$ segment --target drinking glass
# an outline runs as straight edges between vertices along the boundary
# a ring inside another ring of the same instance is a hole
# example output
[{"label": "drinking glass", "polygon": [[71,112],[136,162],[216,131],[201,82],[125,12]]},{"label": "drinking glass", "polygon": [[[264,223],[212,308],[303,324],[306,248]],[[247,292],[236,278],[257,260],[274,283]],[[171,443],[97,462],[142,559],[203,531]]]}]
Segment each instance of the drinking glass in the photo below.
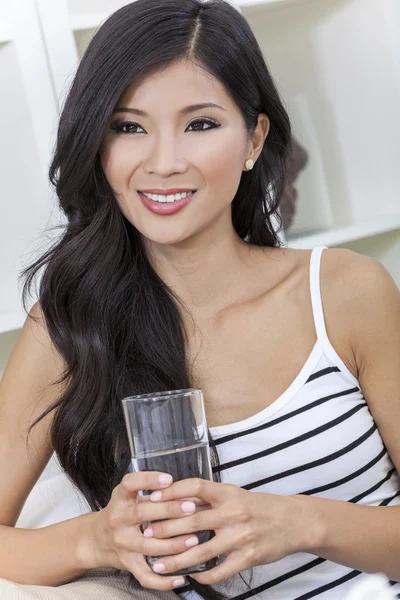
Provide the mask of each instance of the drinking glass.
[{"label": "drinking glass", "polygon": [[[190,388],[130,396],[122,400],[124,415],[129,441],[133,471],[159,471],[171,474],[174,481],[190,478],[200,478],[212,480],[212,472],[207,428],[202,389]],[[218,564],[218,556],[203,563],[165,575],[185,575],[198,573],[209,570]],[[214,531],[200,531],[195,533],[199,540],[199,544],[206,542],[216,535]],[[138,496],[138,501],[150,501],[147,497],[154,490],[141,490]],[[160,557],[146,557],[147,563],[151,568]],[[141,525],[142,533],[152,522],[148,522]]]}]

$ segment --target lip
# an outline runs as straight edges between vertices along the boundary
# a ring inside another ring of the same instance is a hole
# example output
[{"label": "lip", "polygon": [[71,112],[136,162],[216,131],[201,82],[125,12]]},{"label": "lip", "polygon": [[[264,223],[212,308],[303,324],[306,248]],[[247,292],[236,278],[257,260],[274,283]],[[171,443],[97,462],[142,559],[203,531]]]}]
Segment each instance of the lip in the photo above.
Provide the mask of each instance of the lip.
[{"label": "lip", "polygon": [[140,190],[138,193],[141,200],[144,206],[153,213],[159,215],[171,215],[176,213],[185,207],[193,198],[196,192],[191,194],[184,199],[169,203],[167,202],[164,203],[153,201],[145,196]]},{"label": "lip", "polygon": [[148,189],[138,190],[139,192],[163,195],[168,195],[180,193],[196,191],[191,188],[172,188],[164,190],[160,189]]}]

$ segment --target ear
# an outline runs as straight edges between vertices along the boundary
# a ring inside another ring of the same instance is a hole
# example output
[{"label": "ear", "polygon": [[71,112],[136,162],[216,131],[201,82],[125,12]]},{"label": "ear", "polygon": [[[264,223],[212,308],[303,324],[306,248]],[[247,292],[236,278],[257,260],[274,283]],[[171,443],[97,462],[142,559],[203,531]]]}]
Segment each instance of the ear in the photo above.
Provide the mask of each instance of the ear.
[{"label": "ear", "polygon": [[261,153],[266,139],[268,135],[270,128],[270,121],[267,115],[261,112],[258,116],[258,121],[254,132],[250,135],[246,158],[251,158],[255,162]]}]

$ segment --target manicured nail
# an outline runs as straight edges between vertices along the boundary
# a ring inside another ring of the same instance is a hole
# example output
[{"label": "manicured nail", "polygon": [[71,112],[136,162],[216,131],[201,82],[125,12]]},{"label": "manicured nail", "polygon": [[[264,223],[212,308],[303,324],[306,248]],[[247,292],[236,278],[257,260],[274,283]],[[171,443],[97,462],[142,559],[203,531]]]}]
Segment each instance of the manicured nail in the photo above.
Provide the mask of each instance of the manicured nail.
[{"label": "manicured nail", "polygon": [[171,475],[169,474],[164,474],[159,476],[159,481],[160,485],[168,485],[172,483],[173,479]]},{"label": "manicured nail", "polygon": [[181,507],[183,511],[184,512],[188,513],[192,512],[196,509],[196,505],[192,502],[191,501],[187,501],[182,503]]},{"label": "manicured nail", "polygon": [[150,496],[150,500],[153,501],[158,501],[162,499],[162,492],[160,491],[154,491]]},{"label": "manicured nail", "polygon": [[153,531],[152,527],[148,527],[144,532],[143,535],[146,537],[153,537]]},{"label": "manicured nail", "polygon": [[183,586],[185,583],[185,579],[177,579],[173,581],[173,588]]},{"label": "manicured nail", "polygon": [[162,563],[157,563],[153,565],[153,571],[157,573],[160,573],[165,571],[166,569],[165,565]]},{"label": "manicured nail", "polygon": [[191,547],[196,546],[199,542],[198,538],[194,536],[195,537],[191,537],[186,540],[185,544],[187,547]]}]

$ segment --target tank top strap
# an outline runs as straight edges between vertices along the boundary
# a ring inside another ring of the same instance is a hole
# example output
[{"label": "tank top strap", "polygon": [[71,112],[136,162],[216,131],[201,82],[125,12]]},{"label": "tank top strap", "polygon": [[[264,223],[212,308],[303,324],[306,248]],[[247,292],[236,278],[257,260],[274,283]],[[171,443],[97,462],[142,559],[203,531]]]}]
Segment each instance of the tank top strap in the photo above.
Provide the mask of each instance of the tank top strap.
[{"label": "tank top strap", "polygon": [[359,387],[359,383],[355,376],[350,371],[331,343],[327,333],[326,325],[323,308],[320,284],[321,258],[323,251],[329,247],[325,246],[318,246],[313,248],[311,255],[310,266],[310,285],[312,306],[315,328],[318,340],[325,353],[333,363],[337,366],[344,377],[354,385]]},{"label": "tank top strap", "polygon": [[314,321],[317,337],[323,344],[327,339],[327,334],[323,309],[320,285],[320,272],[321,258],[323,251],[328,247],[324,246],[318,246],[313,248],[310,261],[310,287],[312,306]]}]

